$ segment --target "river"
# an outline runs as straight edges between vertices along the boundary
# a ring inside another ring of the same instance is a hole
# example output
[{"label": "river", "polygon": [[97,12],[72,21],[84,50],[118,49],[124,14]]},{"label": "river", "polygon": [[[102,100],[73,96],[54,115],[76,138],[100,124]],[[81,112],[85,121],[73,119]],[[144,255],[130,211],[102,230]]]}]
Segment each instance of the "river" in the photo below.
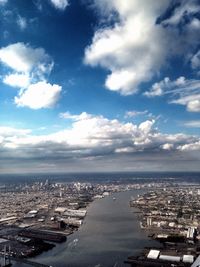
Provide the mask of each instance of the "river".
[{"label": "river", "polygon": [[[102,199],[96,200],[89,205],[88,212],[83,224],[78,231],[68,237],[67,242],[58,245],[53,249],[38,256],[30,260],[32,260],[51,265],[54,267],[92,267],[96,266],[101,267],[113,267],[114,265],[118,267],[127,266],[123,262],[128,256],[137,254],[141,251],[143,247],[152,245],[154,241],[148,239],[146,231],[140,229],[139,222],[133,208],[130,208],[129,203],[131,196],[136,196],[143,192],[138,190],[134,190],[132,191],[121,192],[115,194],[116,200],[113,200],[113,195]],[[28,265],[15,263],[13,267],[28,267]]]}]

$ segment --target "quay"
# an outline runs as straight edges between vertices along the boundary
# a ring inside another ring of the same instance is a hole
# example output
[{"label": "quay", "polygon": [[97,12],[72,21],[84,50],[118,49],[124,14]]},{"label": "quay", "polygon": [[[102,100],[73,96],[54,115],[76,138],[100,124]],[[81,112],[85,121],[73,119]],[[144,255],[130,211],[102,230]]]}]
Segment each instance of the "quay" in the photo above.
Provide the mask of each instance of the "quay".
[{"label": "quay", "polygon": [[132,257],[128,257],[128,259],[123,262],[128,265],[134,267],[140,266],[145,267],[170,267],[174,266],[179,267],[191,267],[191,263],[187,263],[174,261],[167,261],[156,259],[150,259],[141,257],[137,257],[131,256]]},{"label": "quay", "polygon": [[32,238],[36,238],[41,239],[47,241],[54,242],[58,243],[65,242],[67,238],[66,237],[66,236],[60,233],[55,232],[46,230],[41,230],[27,229],[29,230],[24,230],[19,233],[19,236],[23,237]]},{"label": "quay", "polygon": [[[0,257],[4,258],[5,265],[3,266],[11,266],[11,263],[9,262],[13,261],[28,264],[26,265],[30,265],[38,267],[52,267],[51,265],[47,265],[45,264],[32,261],[22,258],[18,258],[10,255],[6,253],[6,254],[1,252],[0,255]],[[8,260],[8,264],[6,263]]]},{"label": "quay", "polygon": [[36,262],[31,261],[23,258],[18,258],[11,256],[9,256],[11,260],[18,262],[24,263],[30,265],[38,267],[52,267],[52,266]]}]

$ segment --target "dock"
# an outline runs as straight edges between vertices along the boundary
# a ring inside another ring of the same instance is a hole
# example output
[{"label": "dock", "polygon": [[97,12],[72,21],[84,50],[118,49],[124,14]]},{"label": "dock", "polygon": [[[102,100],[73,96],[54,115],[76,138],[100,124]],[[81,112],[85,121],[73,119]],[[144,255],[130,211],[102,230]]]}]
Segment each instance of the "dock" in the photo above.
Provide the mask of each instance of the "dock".
[{"label": "dock", "polygon": [[19,236],[24,237],[30,238],[34,238],[41,239],[47,241],[54,242],[58,243],[65,242],[67,238],[66,237],[66,236],[61,233],[45,230],[41,230],[37,229],[38,230],[32,229],[24,229],[26,230],[22,230],[19,234]]},{"label": "dock", "polygon": [[130,266],[135,267],[139,266],[148,267],[161,267],[159,266],[165,267],[169,267],[173,266],[180,267],[189,267],[192,265],[188,263],[178,262],[171,262],[160,260],[150,259],[135,257],[129,257],[124,263],[129,265]]},{"label": "dock", "polygon": [[11,260],[18,262],[24,263],[30,265],[38,267],[52,267],[52,266],[36,262],[31,261],[23,258],[18,258],[11,256],[9,256]]},{"label": "dock", "polygon": [[[7,260],[10,262],[8,263],[9,265],[11,260],[12,261],[24,263],[28,265],[39,267],[52,267],[51,265],[47,265],[45,264],[32,261],[28,260],[29,259],[15,257],[8,254],[4,255],[6,254],[2,252],[0,252],[0,257],[4,258],[6,263],[6,259]],[[6,264],[5,266],[7,266]]]}]

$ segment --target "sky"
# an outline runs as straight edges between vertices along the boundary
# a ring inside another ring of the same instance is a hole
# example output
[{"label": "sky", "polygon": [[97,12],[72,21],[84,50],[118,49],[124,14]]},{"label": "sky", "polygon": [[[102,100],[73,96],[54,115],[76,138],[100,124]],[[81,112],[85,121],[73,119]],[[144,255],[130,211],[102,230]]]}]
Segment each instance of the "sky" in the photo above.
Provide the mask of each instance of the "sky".
[{"label": "sky", "polygon": [[0,0],[0,169],[0,173],[36,173],[130,171],[200,171],[200,0],[52,0]]}]

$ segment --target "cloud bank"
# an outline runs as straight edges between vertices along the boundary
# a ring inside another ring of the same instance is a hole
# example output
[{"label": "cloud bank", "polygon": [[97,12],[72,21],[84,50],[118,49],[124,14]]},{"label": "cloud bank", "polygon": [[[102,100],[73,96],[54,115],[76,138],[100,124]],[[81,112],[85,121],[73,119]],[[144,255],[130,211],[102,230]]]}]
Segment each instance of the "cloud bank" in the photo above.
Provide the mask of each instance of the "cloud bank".
[{"label": "cloud bank", "polygon": [[[140,158],[141,162],[145,162],[151,153],[151,160],[155,160],[155,158],[160,156],[166,158],[170,152],[171,157],[177,160],[179,154],[179,161],[184,157],[186,152],[191,154],[188,160],[192,157],[194,161],[199,159],[200,155],[199,156],[200,141],[199,137],[182,134],[163,134],[156,129],[154,120],[147,120],[137,125],[129,122],[127,123],[114,119],[110,120],[102,116],[97,116],[90,114],[84,112],[78,115],[71,115],[68,111],[65,117],[65,113],[60,114],[60,117],[72,120],[72,124],[71,128],[67,128],[47,135],[35,135],[28,129],[17,129],[5,127],[0,127],[0,162],[7,159],[8,163],[12,161],[16,162],[23,159],[35,162],[45,162],[48,164],[54,163],[59,168],[60,163],[64,169],[64,164],[68,162],[74,161],[74,164],[78,162],[80,163],[85,161],[90,162],[106,161],[108,159],[120,159],[121,163],[120,167],[122,170],[125,163],[122,158],[128,160],[130,168],[130,162],[136,158]],[[110,165],[111,169],[115,168],[115,162]],[[183,165],[187,163],[182,160]]]}]

